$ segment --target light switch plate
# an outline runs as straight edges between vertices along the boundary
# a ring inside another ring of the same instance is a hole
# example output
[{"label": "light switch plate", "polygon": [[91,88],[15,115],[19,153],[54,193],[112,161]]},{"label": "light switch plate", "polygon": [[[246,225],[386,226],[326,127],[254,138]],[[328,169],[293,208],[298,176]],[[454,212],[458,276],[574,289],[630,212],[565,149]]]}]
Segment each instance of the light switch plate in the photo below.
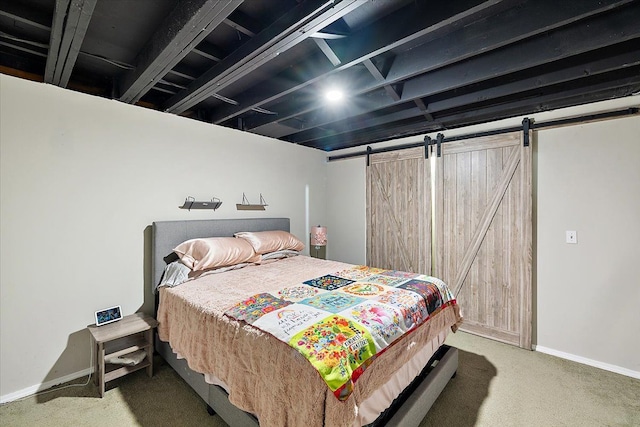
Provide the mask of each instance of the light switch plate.
[{"label": "light switch plate", "polygon": [[575,231],[566,231],[566,243],[571,244],[577,244],[577,232]]}]

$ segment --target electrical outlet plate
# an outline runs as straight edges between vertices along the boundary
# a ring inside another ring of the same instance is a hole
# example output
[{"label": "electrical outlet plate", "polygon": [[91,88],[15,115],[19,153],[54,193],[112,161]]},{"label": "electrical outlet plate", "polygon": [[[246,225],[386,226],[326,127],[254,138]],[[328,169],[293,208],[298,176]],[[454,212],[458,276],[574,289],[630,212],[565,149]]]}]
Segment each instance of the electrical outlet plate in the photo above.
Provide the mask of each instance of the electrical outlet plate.
[{"label": "electrical outlet plate", "polygon": [[577,244],[577,232],[575,231],[566,231],[566,243],[571,244]]}]

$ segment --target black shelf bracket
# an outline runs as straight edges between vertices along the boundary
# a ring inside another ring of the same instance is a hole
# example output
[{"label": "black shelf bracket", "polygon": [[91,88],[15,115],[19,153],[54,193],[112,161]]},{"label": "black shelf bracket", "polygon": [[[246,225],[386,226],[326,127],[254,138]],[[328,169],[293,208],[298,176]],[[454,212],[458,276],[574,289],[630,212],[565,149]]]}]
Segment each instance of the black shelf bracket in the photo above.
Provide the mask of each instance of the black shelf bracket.
[{"label": "black shelf bracket", "polygon": [[431,138],[429,136],[425,136],[424,139],[424,145],[425,155],[425,159],[427,159],[429,158],[429,154],[430,146],[432,142]]},{"label": "black shelf bracket", "polygon": [[531,128],[532,122],[532,120],[528,118],[524,118],[522,122],[523,130],[523,144],[526,148],[530,145],[530,141],[529,132]]}]

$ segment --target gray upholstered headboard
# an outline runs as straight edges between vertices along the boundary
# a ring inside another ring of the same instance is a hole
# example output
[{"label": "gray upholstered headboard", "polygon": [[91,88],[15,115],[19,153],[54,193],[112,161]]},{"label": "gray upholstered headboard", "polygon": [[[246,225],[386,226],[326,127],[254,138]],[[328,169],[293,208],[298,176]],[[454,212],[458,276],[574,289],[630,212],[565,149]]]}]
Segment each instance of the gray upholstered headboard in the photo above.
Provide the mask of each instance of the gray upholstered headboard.
[{"label": "gray upholstered headboard", "polygon": [[254,219],[228,219],[206,220],[163,221],[153,222],[152,227],[152,284],[158,284],[161,278],[166,264],[163,258],[170,254],[177,245],[189,239],[200,237],[232,237],[236,232],[245,231],[254,231],[279,230],[290,231],[290,218],[256,218]]}]

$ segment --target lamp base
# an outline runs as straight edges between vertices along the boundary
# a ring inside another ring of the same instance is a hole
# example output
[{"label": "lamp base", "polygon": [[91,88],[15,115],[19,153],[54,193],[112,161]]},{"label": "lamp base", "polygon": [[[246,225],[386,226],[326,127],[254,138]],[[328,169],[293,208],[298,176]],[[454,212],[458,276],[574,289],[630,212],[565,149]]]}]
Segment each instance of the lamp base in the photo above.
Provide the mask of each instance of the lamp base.
[{"label": "lamp base", "polygon": [[310,256],[315,258],[322,259],[326,259],[326,246],[310,246]]}]

